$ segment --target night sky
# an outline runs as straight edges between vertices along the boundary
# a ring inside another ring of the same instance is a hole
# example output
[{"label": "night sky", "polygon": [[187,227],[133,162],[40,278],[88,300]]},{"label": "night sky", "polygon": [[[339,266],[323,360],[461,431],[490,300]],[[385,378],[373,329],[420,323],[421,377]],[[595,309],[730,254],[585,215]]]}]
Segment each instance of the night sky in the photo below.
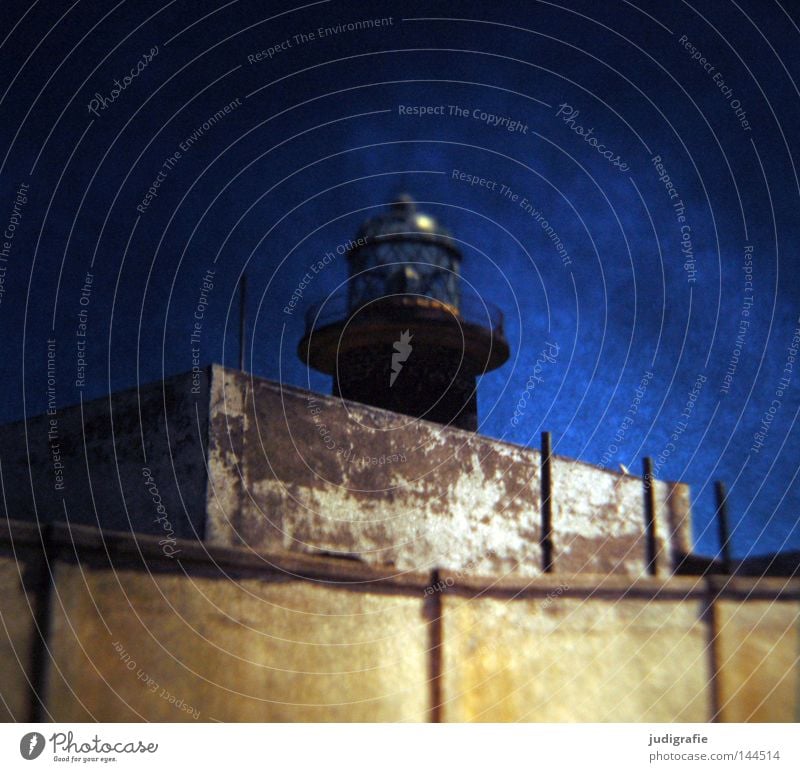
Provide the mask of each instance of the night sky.
[{"label": "night sky", "polygon": [[512,359],[480,381],[481,432],[516,443],[538,445],[541,430],[552,431],[556,453],[639,474],[643,455],[653,457],[658,478],[687,480],[693,487],[696,549],[717,552],[712,481],[728,483],[735,556],[799,548],[800,362],[799,222],[800,7],[794,2],[414,2],[108,2],[3,2],[0,147],[0,321],[2,332],[3,423],[46,410],[48,339],[55,353],[56,403],[65,406],[193,368],[191,333],[197,303],[204,299],[199,363],[238,364],[238,278],[248,278],[246,369],[260,376],[329,393],[330,379],[308,370],[295,356],[305,310],[346,281],[346,259],[338,255],[311,281],[291,314],[284,310],[309,267],[354,236],[359,225],[406,191],[454,234],[464,254],[463,280],[504,312]]}]

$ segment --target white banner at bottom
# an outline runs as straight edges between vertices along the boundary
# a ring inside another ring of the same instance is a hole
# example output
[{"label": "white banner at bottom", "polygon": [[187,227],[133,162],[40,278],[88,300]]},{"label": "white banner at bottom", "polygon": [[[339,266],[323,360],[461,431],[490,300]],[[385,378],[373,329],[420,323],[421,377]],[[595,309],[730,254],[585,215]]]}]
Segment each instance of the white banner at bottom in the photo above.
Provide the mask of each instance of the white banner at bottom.
[{"label": "white banner at bottom", "polygon": [[387,724],[7,724],[0,726],[0,768],[4,770],[69,769],[81,768],[138,769],[198,768],[228,770],[257,764],[259,769],[324,770],[328,772],[370,770],[406,772],[411,769],[492,772],[502,764],[525,770],[611,770],[615,772],[709,768],[719,770],[799,770],[800,766],[798,727],[792,724],[483,724],[479,725]]}]

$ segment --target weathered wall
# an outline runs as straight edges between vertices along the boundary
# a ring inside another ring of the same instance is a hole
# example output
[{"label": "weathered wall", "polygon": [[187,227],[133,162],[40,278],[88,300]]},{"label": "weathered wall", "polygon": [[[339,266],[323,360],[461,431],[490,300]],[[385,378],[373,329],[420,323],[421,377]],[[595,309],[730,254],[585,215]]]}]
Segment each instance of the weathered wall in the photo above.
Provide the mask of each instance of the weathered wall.
[{"label": "weathered wall", "polygon": [[[54,415],[45,415],[0,427],[0,453],[8,507],[15,517],[43,522],[62,521],[151,534],[164,533],[167,523],[176,537],[190,538],[203,533],[206,495],[205,448],[208,419],[208,372],[201,373],[199,393],[193,394],[191,372],[77,406],[59,409]],[[144,483],[143,469],[147,465],[152,471],[156,486],[167,513],[166,521],[156,522],[161,515]],[[57,488],[54,443],[57,447],[63,488]],[[53,420],[55,433],[49,434]]]},{"label": "weathered wall", "polygon": [[[538,450],[516,446],[459,430],[304,391],[214,367],[212,379],[208,541],[218,544],[246,544],[263,549],[353,554],[372,564],[391,565],[403,570],[427,570],[435,566],[482,574],[541,575],[541,457]],[[644,498],[641,478],[614,473],[556,456],[552,461],[555,568],[557,572],[621,573],[634,576],[645,573]],[[688,486],[655,482],[658,572],[669,573],[675,554],[688,552],[690,544]]]},{"label": "weathered wall", "polygon": [[558,598],[556,591],[549,597],[526,601],[447,598],[445,602],[445,647],[446,721],[611,721],[622,722],[704,721],[708,718],[712,703],[706,625],[700,620],[701,604],[698,600],[680,601]]},{"label": "weathered wall", "polygon": [[[647,569],[643,482],[641,478],[619,474],[570,459],[555,456],[552,460],[554,549],[555,569],[560,573],[579,573],[644,575]],[[685,484],[654,481],[656,559],[655,563],[657,575],[668,575],[679,558],[691,550],[689,490]],[[537,451],[526,451],[538,455]]]},{"label": "weathered wall", "polygon": [[[508,444],[467,432],[288,387],[215,365],[196,378],[188,374],[56,412],[60,461],[64,464],[63,489],[57,490],[47,414],[26,423],[20,423],[0,428],[0,451],[10,510],[17,516],[44,522],[55,520],[175,537],[197,537],[217,545],[247,545],[259,549],[355,555],[364,562],[407,570],[428,570],[436,566],[480,574],[542,574],[541,456],[538,450]],[[619,573],[635,576],[645,573],[644,501],[641,478],[616,474],[565,458],[552,457],[554,550],[555,570],[561,573]],[[658,572],[669,573],[677,555],[688,551],[690,526],[687,486],[655,483]],[[150,490],[145,484],[144,467],[151,469]]]},{"label": "weathered wall", "polygon": [[[241,541],[264,548],[357,554],[367,562],[393,566],[403,570],[427,570],[436,565],[468,567],[476,573],[506,572],[540,564],[538,494],[540,468],[516,448],[464,432],[357,405],[281,387],[267,381],[254,381],[246,403],[243,470],[247,493],[232,520]],[[228,468],[213,471],[230,478]]]},{"label": "weathered wall", "polygon": [[86,569],[60,565],[51,639],[55,655],[47,699],[56,721],[133,721],[143,719],[163,721],[421,721],[426,719],[428,698],[426,661],[427,627],[422,614],[422,598],[347,591],[303,581],[225,580]]},{"label": "weathered wall", "polygon": [[31,655],[33,644],[35,608],[36,598],[35,594],[26,595],[23,583],[26,566],[24,561],[17,562],[13,555],[2,555],[0,559],[0,673],[2,677],[0,708],[0,721],[27,721],[29,716],[29,690],[28,675],[31,671]]},{"label": "weathered wall", "polygon": [[[736,722],[747,721],[773,722],[800,721],[800,627],[797,607],[788,611],[785,605],[769,600],[722,600],[716,605],[720,686],[720,707],[723,720]],[[748,589],[746,584],[741,586],[745,595]]]},{"label": "weathered wall", "polygon": [[[48,544],[53,580],[44,627],[49,629],[44,671],[31,669],[38,649],[30,611],[47,599],[47,585],[26,580],[27,597],[9,549],[0,565],[2,625],[0,629],[0,703],[8,707],[4,719],[29,720],[32,701],[30,684],[40,688],[46,704],[40,716],[57,720],[158,721],[425,721],[703,721],[718,715],[725,721],[794,721],[799,719],[800,674],[797,665],[800,612],[800,581],[601,577],[481,578],[453,574],[388,576],[356,562],[317,557],[257,554],[247,549],[220,549],[182,541],[178,557],[166,558],[155,537],[133,537],[75,528],[56,530]],[[35,540],[29,530],[26,544],[14,543],[23,574],[51,575],[35,556]]]}]

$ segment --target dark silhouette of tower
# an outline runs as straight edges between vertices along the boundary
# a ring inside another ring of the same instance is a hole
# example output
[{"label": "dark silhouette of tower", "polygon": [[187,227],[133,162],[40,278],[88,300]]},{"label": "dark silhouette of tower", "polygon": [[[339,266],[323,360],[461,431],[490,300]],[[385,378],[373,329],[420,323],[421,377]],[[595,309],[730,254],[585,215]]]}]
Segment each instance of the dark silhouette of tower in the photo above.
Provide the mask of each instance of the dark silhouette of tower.
[{"label": "dark silhouette of tower", "polygon": [[478,428],[476,377],[505,363],[510,350],[504,336],[502,314],[495,307],[464,291],[460,274],[462,256],[450,234],[428,215],[418,212],[412,199],[403,196],[389,210],[365,221],[348,251],[349,278],[346,297],[334,295],[312,307],[306,317],[306,332],[298,347],[299,357],[310,366],[333,376],[333,395],[405,414],[474,431]]}]

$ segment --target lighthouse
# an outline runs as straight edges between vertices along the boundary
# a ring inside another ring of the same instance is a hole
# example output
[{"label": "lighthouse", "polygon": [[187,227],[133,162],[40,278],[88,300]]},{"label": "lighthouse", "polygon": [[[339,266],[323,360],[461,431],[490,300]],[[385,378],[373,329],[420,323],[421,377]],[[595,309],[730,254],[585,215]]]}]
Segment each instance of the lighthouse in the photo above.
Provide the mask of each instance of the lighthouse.
[{"label": "lighthouse", "polygon": [[461,270],[463,256],[452,235],[430,215],[420,212],[411,197],[402,196],[387,209],[364,222],[347,253],[348,279],[345,292],[330,296],[313,305],[306,314],[305,334],[299,344],[298,355],[308,365],[333,377],[333,396],[472,431],[478,430],[477,380],[480,375],[500,367],[510,357],[500,310],[463,285]]}]

